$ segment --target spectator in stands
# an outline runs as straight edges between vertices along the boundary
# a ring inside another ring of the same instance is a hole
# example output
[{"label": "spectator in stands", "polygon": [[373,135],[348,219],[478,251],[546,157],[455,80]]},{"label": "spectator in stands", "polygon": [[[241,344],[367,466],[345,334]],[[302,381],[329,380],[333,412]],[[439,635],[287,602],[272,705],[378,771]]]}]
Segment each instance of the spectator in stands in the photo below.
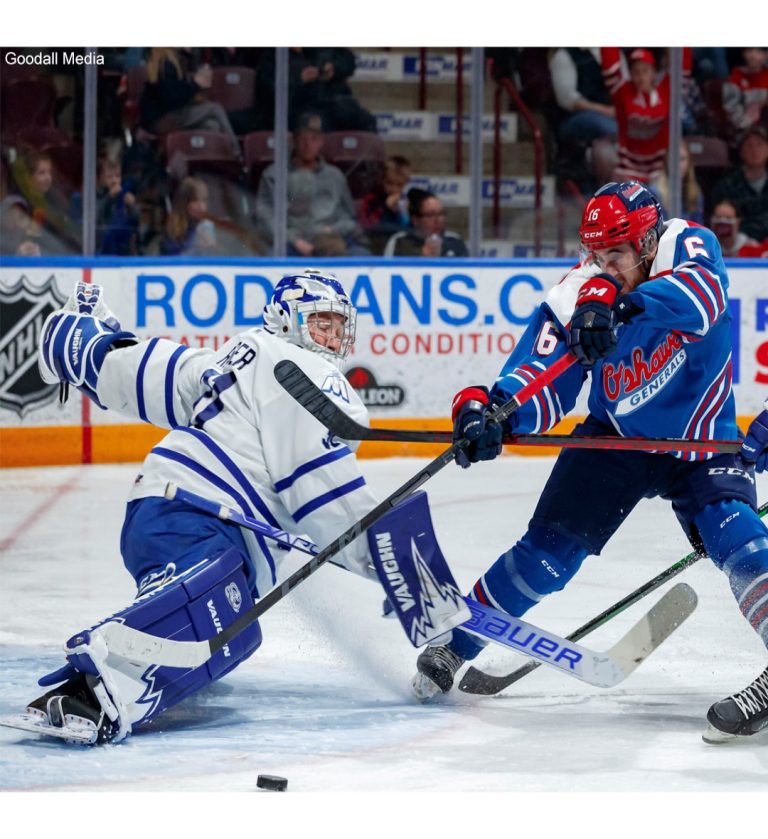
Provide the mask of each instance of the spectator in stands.
[{"label": "spectator in stands", "polygon": [[439,198],[429,191],[414,188],[408,191],[409,213],[412,225],[410,229],[394,234],[387,243],[383,255],[389,257],[459,257],[468,256],[468,250],[465,243],[458,234],[445,229],[445,211]]},{"label": "spectator in stands", "polygon": [[[306,113],[299,118],[294,135],[294,144],[288,172],[288,194],[287,227],[288,253],[292,256],[319,256],[368,255],[371,251],[365,246],[362,232],[356,220],[354,203],[344,175],[339,168],[326,162],[321,156],[324,135],[322,117],[316,113]],[[256,200],[256,217],[260,232],[271,246],[274,235],[274,203],[275,169],[272,163],[263,172],[259,182]]]},{"label": "spectator in stands", "polygon": [[[670,79],[668,74],[664,74],[660,80],[656,80],[656,58],[650,50],[639,48],[629,54],[629,78],[624,74],[620,61],[620,51],[616,48],[602,48],[603,71],[615,105],[618,128],[618,163],[612,179],[619,181],[636,180],[645,183],[653,181],[664,170],[669,132]],[[683,60],[683,77],[690,76],[691,50],[685,49]]]},{"label": "spectator in stands", "polygon": [[215,224],[208,214],[208,189],[204,181],[193,176],[182,179],[174,195],[172,208],[166,223],[166,233],[160,248],[162,255],[214,255],[218,253]]},{"label": "spectator in stands", "polygon": [[692,73],[698,84],[702,85],[712,79],[725,79],[729,74],[729,66],[725,49],[721,47],[694,47],[692,51]]},{"label": "spectator in stands", "polygon": [[407,208],[408,201],[403,193],[412,176],[412,169],[409,159],[396,154],[386,161],[385,175],[378,188],[363,197],[358,209],[358,219],[370,242],[373,254],[381,254],[388,239],[395,233],[405,229],[409,223]]},{"label": "spectator in stands", "polygon": [[28,256],[42,256],[39,242],[40,234],[39,226],[35,223],[30,213],[28,205],[21,196],[13,194],[5,197],[0,204],[0,254],[5,255]]},{"label": "spectator in stands", "polygon": [[557,104],[560,110],[558,119],[558,160],[556,166],[561,179],[573,180],[584,194],[594,190],[593,177],[586,163],[586,151],[594,140],[605,137],[617,137],[617,127],[614,107],[602,77],[599,48],[561,48],[554,51],[549,59],[549,66],[552,86]]},{"label": "spectator in stands", "polygon": [[217,131],[228,135],[233,152],[238,159],[242,157],[239,143],[224,109],[219,103],[205,101],[204,91],[210,87],[212,82],[212,70],[206,64],[193,71],[186,71],[187,58],[174,48],[158,48],[152,47],[147,62],[147,82],[143,90],[139,106],[142,126],[148,131],[155,133],[166,133],[177,130],[195,129]]},{"label": "spectator in stands", "polygon": [[741,164],[730,171],[715,185],[712,195],[713,202],[718,203],[723,200],[730,200],[739,207],[742,218],[742,228],[745,234],[758,241],[768,238],[768,133],[764,127],[755,125],[748,130],[742,139],[739,149]]},{"label": "spectator in stands", "polygon": [[[704,224],[704,197],[700,186],[696,178],[695,171],[687,143],[684,139],[681,143],[679,168],[681,179],[681,191],[682,205],[680,215],[687,220],[700,224]],[[650,189],[660,201],[666,217],[670,217],[669,209],[669,197],[670,193],[666,167],[659,172],[648,185]]]},{"label": "spectator in stands", "polygon": [[742,248],[754,248],[759,244],[740,230],[741,218],[737,207],[732,201],[722,200],[715,205],[709,225],[719,240],[724,257],[733,257],[742,256]]},{"label": "spectator in stands", "polygon": [[138,237],[139,217],[135,195],[123,187],[121,162],[104,159],[100,162],[99,185],[97,192],[96,226],[96,249],[98,254],[107,255],[136,255],[138,251]]},{"label": "spectator in stands", "polygon": [[768,50],[761,48],[743,48],[742,53],[744,64],[734,68],[722,88],[723,107],[726,114],[730,134],[732,138],[739,137],[743,131],[757,124],[768,125]]},{"label": "spectator in stands", "polygon": [[[16,190],[14,194],[8,197],[7,207],[12,213],[13,222],[11,226],[23,232],[24,238],[37,245],[40,256],[78,254],[82,249],[81,228],[71,219],[69,201],[54,183],[54,166],[49,154],[32,149],[24,149],[12,164],[11,174]],[[26,245],[27,255],[32,255],[33,247]],[[22,218],[22,210],[27,218]]]},{"label": "spectator in stands", "polygon": [[[372,114],[360,105],[349,87],[348,80],[354,73],[356,64],[354,53],[349,48],[308,48],[294,47],[289,49],[289,127],[294,130],[300,116],[307,112],[321,114],[327,131],[363,131],[376,132],[376,121]],[[275,83],[275,50],[267,50],[262,59],[258,76],[259,100],[267,104],[267,108],[273,108]],[[274,119],[266,111],[263,116],[264,122],[271,127]]]},{"label": "spectator in stands", "polygon": [[[99,178],[96,196],[96,254],[101,255],[135,255],[139,254],[138,235],[140,218],[135,195],[124,187],[122,177],[122,169],[120,161],[104,157],[99,160]],[[82,194],[76,193],[72,198],[72,213],[82,222]]]}]

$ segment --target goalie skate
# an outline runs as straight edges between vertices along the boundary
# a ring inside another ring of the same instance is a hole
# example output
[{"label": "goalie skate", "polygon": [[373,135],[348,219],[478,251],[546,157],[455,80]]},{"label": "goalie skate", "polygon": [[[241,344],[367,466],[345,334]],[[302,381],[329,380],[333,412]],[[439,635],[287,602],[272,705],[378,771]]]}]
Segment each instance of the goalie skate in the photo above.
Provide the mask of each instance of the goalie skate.
[{"label": "goalie skate", "polygon": [[71,715],[66,715],[66,726],[58,727],[51,724],[46,713],[30,708],[26,713],[0,718],[0,725],[5,727],[32,733],[38,735],[63,740],[67,742],[85,745],[90,745],[97,742],[98,733],[94,723],[89,720]]},{"label": "goalie skate", "polygon": [[102,709],[94,692],[104,692],[99,680],[87,674],[77,673],[64,683],[31,702],[24,713],[0,719],[0,725],[77,744],[88,745],[109,741],[112,735],[111,721]]}]

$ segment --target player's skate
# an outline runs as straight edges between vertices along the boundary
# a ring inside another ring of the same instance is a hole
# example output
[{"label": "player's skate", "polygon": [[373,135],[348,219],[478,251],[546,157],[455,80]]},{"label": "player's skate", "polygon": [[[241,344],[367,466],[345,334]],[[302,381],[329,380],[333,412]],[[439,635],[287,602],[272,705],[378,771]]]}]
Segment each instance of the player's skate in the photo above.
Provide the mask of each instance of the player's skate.
[{"label": "player's skate", "polygon": [[447,693],[452,689],[455,674],[465,661],[446,645],[439,646],[428,646],[419,656],[417,660],[417,667],[418,671],[412,682],[412,688],[417,698],[421,701],[428,701],[441,693]]},{"label": "player's skate", "polygon": [[104,743],[112,738],[113,726],[93,691],[104,690],[99,679],[89,674],[76,673],[72,678],[30,703],[25,713],[1,719],[0,724],[45,736],[50,736],[73,743],[86,744]]},{"label": "player's skate", "polygon": [[713,704],[707,714],[709,726],[702,736],[705,742],[716,743],[731,741],[737,738],[755,734],[768,727],[768,667],[748,687]]}]

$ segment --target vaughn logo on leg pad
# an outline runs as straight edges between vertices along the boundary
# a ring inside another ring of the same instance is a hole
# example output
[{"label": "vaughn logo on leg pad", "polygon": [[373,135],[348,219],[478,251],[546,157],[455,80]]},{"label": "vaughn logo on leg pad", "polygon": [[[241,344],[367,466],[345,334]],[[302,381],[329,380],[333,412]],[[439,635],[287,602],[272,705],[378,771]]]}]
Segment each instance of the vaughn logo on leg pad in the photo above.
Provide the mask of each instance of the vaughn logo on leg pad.
[{"label": "vaughn logo on leg pad", "polygon": [[412,644],[417,647],[443,634],[470,617],[470,613],[437,543],[430,517],[426,494],[420,491],[394,508],[368,531],[369,547],[375,570],[391,604]]}]

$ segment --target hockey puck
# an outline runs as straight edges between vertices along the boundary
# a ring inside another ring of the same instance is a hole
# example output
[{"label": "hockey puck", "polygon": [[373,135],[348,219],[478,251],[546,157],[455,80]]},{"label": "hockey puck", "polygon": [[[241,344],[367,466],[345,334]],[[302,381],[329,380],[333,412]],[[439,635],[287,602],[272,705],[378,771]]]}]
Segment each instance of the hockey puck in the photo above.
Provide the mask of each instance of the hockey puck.
[{"label": "hockey puck", "polygon": [[287,791],[288,780],[283,777],[272,775],[258,775],[256,784],[257,788],[273,791]]}]

